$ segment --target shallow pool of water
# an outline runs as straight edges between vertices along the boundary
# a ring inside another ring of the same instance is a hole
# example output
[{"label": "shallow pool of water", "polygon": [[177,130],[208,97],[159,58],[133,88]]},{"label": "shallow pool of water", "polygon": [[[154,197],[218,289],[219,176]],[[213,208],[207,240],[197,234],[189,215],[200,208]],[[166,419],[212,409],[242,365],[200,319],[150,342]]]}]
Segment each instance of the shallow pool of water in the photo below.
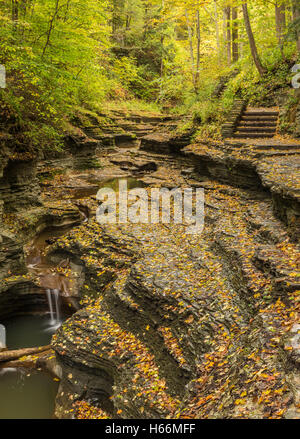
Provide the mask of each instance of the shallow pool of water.
[{"label": "shallow pool of water", "polygon": [[138,188],[142,188],[148,186],[140,180],[137,179],[133,177],[117,177],[110,179],[106,179],[100,182],[99,180],[95,179],[90,179],[89,182],[94,184],[98,183],[98,189],[95,193],[100,189],[105,187],[110,188],[116,191],[117,193],[119,190],[119,184],[120,180],[126,181],[127,183],[127,188],[128,190]]},{"label": "shallow pool of water", "polygon": [[100,185],[100,188],[105,187],[111,188],[117,192],[119,191],[119,183],[121,180],[127,182],[127,188],[128,190],[138,188],[142,188],[146,186],[143,182],[133,177],[121,178],[117,178],[111,179],[104,182]]},{"label": "shallow pool of water", "polygon": [[31,315],[17,316],[8,320],[0,322],[6,327],[6,344],[9,349],[14,349],[29,348],[39,346],[45,346],[50,344],[51,338],[54,333],[58,328],[57,324],[52,326],[50,314],[46,314],[44,315]]},{"label": "shallow pool of water", "polygon": [[[31,315],[17,316],[6,321],[0,321],[6,327],[6,344],[9,349],[17,349],[26,347],[36,347],[50,344],[51,338],[58,327],[51,325],[50,319],[51,320],[49,313],[45,315]],[[1,399],[1,392],[0,397]]]},{"label": "shallow pool of water", "polygon": [[[42,371],[32,369],[20,368],[0,368],[0,419],[49,419],[53,417],[55,400],[58,387],[58,382],[54,380],[52,376]],[[58,327],[51,325],[50,314],[43,315],[31,315],[17,316],[5,321],[0,321],[5,325],[6,331],[6,344],[9,349],[14,349],[41,346],[50,344],[51,338]]]},{"label": "shallow pool of water", "polygon": [[0,419],[49,419],[53,418],[55,398],[58,390],[58,382],[54,380],[51,376],[41,371],[30,370],[22,369],[6,368],[0,370]]}]

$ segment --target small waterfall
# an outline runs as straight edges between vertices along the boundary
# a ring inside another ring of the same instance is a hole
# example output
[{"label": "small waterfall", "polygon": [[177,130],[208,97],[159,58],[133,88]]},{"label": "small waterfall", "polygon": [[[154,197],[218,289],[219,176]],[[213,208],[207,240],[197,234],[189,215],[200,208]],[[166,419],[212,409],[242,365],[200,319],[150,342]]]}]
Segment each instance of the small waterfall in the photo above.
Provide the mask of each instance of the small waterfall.
[{"label": "small waterfall", "polygon": [[51,289],[46,289],[46,293],[48,301],[49,308],[50,314],[50,324],[53,325],[55,323],[54,316],[52,301]]},{"label": "small waterfall", "polygon": [[56,318],[56,322],[59,323],[60,321],[60,317],[59,300],[59,291],[58,289],[54,289],[53,291],[55,300],[55,306]]},{"label": "small waterfall", "polygon": [[[50,317],[50,322],[51,326],[55,326],[60,324],[60,318],[59,297],[59,290],[57,289],[52,290],[50,289],[46,289],[46,293],[49,307]],[[53,297],[54,295],[54,299],[53,301]]]}]

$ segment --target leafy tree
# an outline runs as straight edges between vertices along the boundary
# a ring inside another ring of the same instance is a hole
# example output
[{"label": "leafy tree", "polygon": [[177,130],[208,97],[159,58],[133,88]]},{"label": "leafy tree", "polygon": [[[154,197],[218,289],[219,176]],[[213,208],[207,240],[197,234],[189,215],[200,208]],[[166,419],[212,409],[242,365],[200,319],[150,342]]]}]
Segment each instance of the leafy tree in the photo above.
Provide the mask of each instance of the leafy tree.
[{"label": "leafy tree", "polygon": [[210,98],[218,78],[229,73],[231,69],[240,69],[240,77],[255,79],[255,67],[260,77],[291,60],[296,60],[300,50],[300,0],[100,0],[5,0],[0,3],[0,63],[6,64],[8,89],[0,89],[0,111],[12,120],[12,129],[32,134],[29,141],[38,146],[42,144],[40,136],[33,133],[47,133],[45,143],[52,144],[49,140],[52,131],[55,144],[67,120],[71,119],[78,108],[83,106],[96,111],[107,101],[133,100],[137,98],[149,102],[157,102],[169,108],[201,102],[203,106]]},{"label": "leafy tree", "polygon": [[254,62],[260,75],[263,76],[263,75],[265,71],[262,65],[257,49],[256,44],[252,30],[248,10],[247,2],[244,2],[242,5],[243,12],[245,24],[246,29],[249,41],[251,52]]}]

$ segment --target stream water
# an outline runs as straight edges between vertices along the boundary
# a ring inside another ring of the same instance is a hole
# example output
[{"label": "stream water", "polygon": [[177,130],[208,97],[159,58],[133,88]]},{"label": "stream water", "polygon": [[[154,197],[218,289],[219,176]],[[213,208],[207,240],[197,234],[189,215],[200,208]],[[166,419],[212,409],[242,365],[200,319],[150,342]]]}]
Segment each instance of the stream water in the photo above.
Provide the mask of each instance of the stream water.
[{"label": "stream water", "polygon": [[[16,368],[0,368],[0,419],[24,419],[28,418],[41,419],[48,419],[53,418],[55,397],[58,389],[58,382],[53,379],[53,377],[41,370],[34,370],[20,367]],[[6,336],[7,346],[11,349],[48,345],[56,328],[49,324],[49,314],[44,315],[30,315],[18,316],[3,322],[6,328]]]},{"label": "stream water", "polygon": [[[55,400],[58,388],[58,382],[53,377],[41,370],[36,370],[19,367],[15,368],[0,368],[0,419],[49,419],[53,417]],[[33,347],[46,345],[50,344],[51,338],[57,328],[49,319],[49,314],[42,315],[27,315],[19,316],[3,321],[6,331],[6,338],[7,346],[11,349],[17,349],[25,347]]]},{"label": "stream water", "polygon": [[[52,263],[47,257],[45,250],[48,239],[61,236],[70,229],[49,229],[38,235],[31,244],[26,262],[29,270],[41,279],[41,285],[45,287],[45,292],[48,304],[48,312],[44,311],[39,314],[18,315],[0,322],[4,325],[6,332],[6,344],[9,349],[17,349],[31,347],[44,346],[50,344],[52,336],[66,317],[61,301],[60,288],[69,291],[70,286],[62,273],[56,273],[54,269],[56,264]],[[0,368],[0,419],[49,419],[53,417],[56,396],[58,388],[58,383],[52,376],[41,370],[34,370],[22,367],[10,368]]]},{"label": "stream water", "polygon": [[53,417],[54,409],[54,403],[58,388],[58,383],[49,375],[41,371],[31,370],[30,371],[20,368],[5,368],[0,370],[0,419],[49,419]]},{"label": "stream water", "polygon": [[26,347],[31,347],[44,346],[50,344],[51,338],[56,330],[56,326],[50,324],[49,314],[39,315],[30,315],[20,315],[2,322],[6,328],[6,332],[7,346],[11,349],[18,349]]},{"label": "stream water", "polygon": [[[70,300],[73,292],[72,277],[66,277],[63,269],[74,269],[75,265],[70,266],[70,261],[64,260],[55,263],[47,257],[46,246],[57,238],[67,233],[72,227],[67,228],[54,228],[48,229],[37,235],[28,248],[26,259],[28,270],[38,277],[41,288],[44,288],[48,304],[48,311],[40,314],[20,315],[1,322],[5,327],[6,333],[6,344],[9,349],[15,349],[48,345],[52,336],[66,317],[62,301]],[[23,419],[27,418],[44,419],[53,418],[55,398],[59,384],[48,374],[40,370],[31,370],[20,367],[16,368],[0,368],[0,419]],[[83,191],[75,192],[73,199],[79,199],[97,193],[94,186],[90,191]],[[104,182],[97,188],[105,186],[110,187],[118,191],[119,177]],[[143,183],[133,178],[127,179],[128,189],[143,187]],[[66,304],[71,305],[71,301]]]}]

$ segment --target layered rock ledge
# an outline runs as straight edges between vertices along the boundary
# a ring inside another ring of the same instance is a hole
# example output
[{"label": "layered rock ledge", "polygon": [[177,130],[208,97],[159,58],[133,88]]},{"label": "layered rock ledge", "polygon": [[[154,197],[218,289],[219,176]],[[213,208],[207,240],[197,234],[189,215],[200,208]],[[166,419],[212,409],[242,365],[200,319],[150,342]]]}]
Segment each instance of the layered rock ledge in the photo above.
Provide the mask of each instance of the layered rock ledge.
[{"label": "layered rock ledge", "polygon": [[[1,226],[2,244],[0,258],[1,288],[1,308],[13,313],[12,300],[18,295],[21,310],[29,293],[41,298],[25,268],[23,246],[35,231],[54,224],[79,224],[82,219],[70,200],[60,201],[79,182],[84,191],[87,179],[104,179],[110,176],[138,176],[145,185],[170,188],[180,186],[201,187],[205,188],[205,226],[202,235],[188,235],[185,224],[100,226],[94,219],[74,229],[52,245],[51,253],[63,255],[82,268],[84,283],[81,287],[82,308],[66,321],[51,342],[57,357],[51,366],[61,379],[56,408],[57,417],[98,418],[225,418],[299,418],[299,275],[299,147],[297,143],[254,144],[227,140],[223,143],[210,141],[189,145],[190,133],[178,137],[170,130],[162,137],[162,123],[175,123],[160,117],[139,118],[114,115],[115,119],[105,129],[97,119],[81,126],[64,154],[43,159],[38,165],[39,178],[43,177],[43,193],[40,199],[34,166],[24,165],[23,184],[19,179],[14,187],[7,181],[5,168],[9,165],[4,148],[1,178],[3,218]],[[95,197],[87,197],[86,202],[92,214],[96,207]],[[113,125],[120,122],[123,128],[115,134]],[[17,205],[21,190],[24,190],[23,205]],[[18,163],[31,159],[17,156]],[[56,173],[66,168],[70,171],[63,174]],[[159,133],[153,129],[158,123]]]},{"label": "layered rock ledge", "polygon": [[[184,157],[172,158],[172,169],[165,171],[161,183],[174,188],[178,182],[205,188],[205,227],[202,235],[187,235],[185,225],[144,225],[100,226],[95,220],[75,230],[56,244],[57,248],[83,264],[86,282],[82,289],[87,306],[64,324],[52,341],[58,362],[64,373],[57,399],[57,415],[61,417],[116,417],[133,418],[224,417],[267,418],[298,417],[299,376],[295,357],[298,343],[287,344],[294,333],[299,314],[299,248],[297,243],[299,208],[298,192],[291,178],[297,179],[297,150],[270,150],[263,154],[261,146],[218,144],[187,146],[183,151]],[[160,171],[164,166],[156,154],[140,152],[136,154],[159,165],[144,180],[159,185]],[[289,175],[271,170],[285,168],[293,163]]]}]

